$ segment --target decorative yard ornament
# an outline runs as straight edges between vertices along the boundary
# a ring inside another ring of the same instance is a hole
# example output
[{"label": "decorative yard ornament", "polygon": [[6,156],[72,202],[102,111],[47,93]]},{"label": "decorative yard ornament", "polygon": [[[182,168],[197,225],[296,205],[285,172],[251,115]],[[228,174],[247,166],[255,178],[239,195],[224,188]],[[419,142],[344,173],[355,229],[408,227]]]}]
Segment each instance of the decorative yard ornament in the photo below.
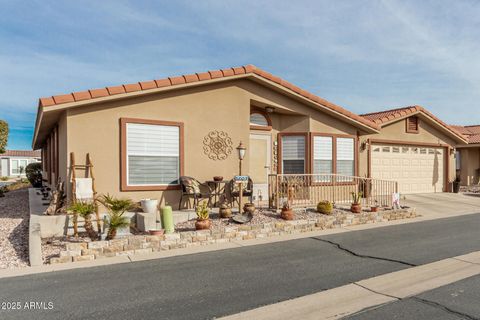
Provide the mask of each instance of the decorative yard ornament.
[{"label": "decorative yard ornament", "polygon": [[232,146],[232,140],[225,131],[219,131],[215,130],[208,133],[208,135],[204,137],[203,142],[204,147],[203,148],[204,152],[210,159],[215,160],[225,160],[231,153],[233,149]]}]

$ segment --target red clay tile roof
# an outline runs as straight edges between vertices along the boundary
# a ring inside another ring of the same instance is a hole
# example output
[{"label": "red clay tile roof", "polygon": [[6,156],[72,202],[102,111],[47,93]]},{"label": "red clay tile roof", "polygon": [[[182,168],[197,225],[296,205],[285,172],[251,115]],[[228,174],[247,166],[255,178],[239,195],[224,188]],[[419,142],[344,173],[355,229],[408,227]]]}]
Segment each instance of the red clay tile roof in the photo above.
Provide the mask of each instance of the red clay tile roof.
[{"label": "red clay tile roof", "polygon": [[450,125],[450,127],[451,127],[459,132],[464,135],[469,135],[473,133],[467,128],[463,126],[457,125]]},{"label": "red clay tile roof", "polygon": [[480,143],[480,134],[475,134],[468,137],[468,143],[471,144],[475,144]]},{"label": "red clay tile roof", "polygon": [[458,137],[462,138],[462,140],[466,140],[466,137],[462,134],[463,133],[453,126],[448,125],[421,106],[415,105],[416,106],[411,106],[393,109],[377,112],[360,115],[361,116],[381,126],[383,124],[389,123],[393,121],[407,116],[413,114],[419,113],[419,112],[423,113],[437,122],[446,129]]},{"label": "red clay tile roof", "polygon": [[231,68],[166,78],[117,86],[103,88],[48,97],[39,98],[39,107],[47,107],[67,103],[81,101],[131,92],[146,90],[203,81],[219,78],[226,78],[237,75],[255,75],[279,85],[318,104],[320,104],[332,110],[356,121],[375,130],[379,130],[381,128],[367,118],[353,113],[339,106],[302,89],[253,65],[248,65],[244,66],[236,67]]},{"label": "red clay tile roof", "polygon": [[469,144],[473,144],[480,143],[480,125],[463,126],[455,125],[451,125],[450,127],[454,128],[461,133],[466,136]]},{"label": "red clay tile roof", "polygon": [[1,154],[0,155],[0,156],[5,157],[41,157],[41,151],[39,150],[34,151],[30,150],[7,150],[5,153]]}]

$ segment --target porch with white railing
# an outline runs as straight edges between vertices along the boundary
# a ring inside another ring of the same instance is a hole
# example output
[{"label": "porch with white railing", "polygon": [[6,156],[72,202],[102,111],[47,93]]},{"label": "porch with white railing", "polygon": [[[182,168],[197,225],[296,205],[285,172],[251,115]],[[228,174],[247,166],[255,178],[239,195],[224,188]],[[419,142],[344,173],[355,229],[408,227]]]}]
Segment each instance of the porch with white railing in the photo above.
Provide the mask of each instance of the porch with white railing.
[{"label": "porch with white railing", "polygon": [[388,207],[392,207],[392,194],[398,192],[398,183],[394,181],[333,174],[272,174],[268,176],[269,199],[269,207],[273,209],[280,209],[284,203],[288,200],[292,208],[300,208],[315,207],[319,201],[327,200],[333,203],[347,205],[352,203],[352,192],[358,193],[362,192],[362,205],[367,206],[373,206],[375,205]]}]

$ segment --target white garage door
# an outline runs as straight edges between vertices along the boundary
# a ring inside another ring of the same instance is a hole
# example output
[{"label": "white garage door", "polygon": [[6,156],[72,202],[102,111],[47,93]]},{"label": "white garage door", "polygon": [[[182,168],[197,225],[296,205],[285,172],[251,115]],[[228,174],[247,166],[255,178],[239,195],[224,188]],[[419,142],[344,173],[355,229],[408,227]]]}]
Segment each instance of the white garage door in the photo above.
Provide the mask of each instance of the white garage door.
[{"label": "white garage door", "polygon": [[429,148],[417,146],[389,145],[372,145],[372,160],[371,164],[372,174],[372,178],[398,181],[399,185],[399,192],[404,194],[442,192],[444,187],[444,148]]}]

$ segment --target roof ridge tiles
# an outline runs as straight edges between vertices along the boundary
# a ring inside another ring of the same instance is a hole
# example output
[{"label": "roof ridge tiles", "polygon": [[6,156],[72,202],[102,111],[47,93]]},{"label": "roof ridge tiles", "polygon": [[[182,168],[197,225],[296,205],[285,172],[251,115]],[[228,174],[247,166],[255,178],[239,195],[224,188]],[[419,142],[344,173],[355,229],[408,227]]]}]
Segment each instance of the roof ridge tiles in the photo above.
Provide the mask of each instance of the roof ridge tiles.
[{"label": "roof ridge tiles", "polygon": [[287,81],[253,65],[250,64],[242,66],[208,71],[207,72],[195,73],[146,81],[142,81],[135,83],[112,86],[60,95],[56,95],[49,97],[44,97],[39,99],[39,107],[47,107],[66,103],[70,103],[120,94],[166,87],[221,78],[225,78],[239,75],[250,74],[255,75],[272,82],[292,91],[297,94],[316,103],[321,104],[335,112],[349,117],[353,120],[376,130],[379,129],[376,123],[313,94]]}]

